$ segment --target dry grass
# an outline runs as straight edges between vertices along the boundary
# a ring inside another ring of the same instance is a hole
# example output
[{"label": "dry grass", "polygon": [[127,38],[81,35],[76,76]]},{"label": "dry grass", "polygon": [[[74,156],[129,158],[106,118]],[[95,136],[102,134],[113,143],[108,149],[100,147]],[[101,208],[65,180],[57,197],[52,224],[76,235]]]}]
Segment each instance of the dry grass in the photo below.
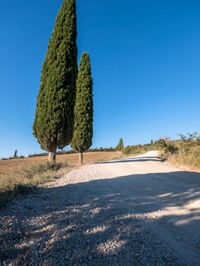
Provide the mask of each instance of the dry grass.
[{"label": "dry grass", "polygon": [[[40,157],[24,158],[25,159],[0,160],[0,207],[5,206],[8,201],[14,199],[18,195],[26,194],[30,192],[36,185],[42,184],[62,175],[68,172],[75,167],[79,166],[78,159],[78,154],[72,154],[68,155],[57,155],[57,169],[53,169],[51,165],[48,164],[47,160],[47,156]],[[109,160],[121,157],[121,153],[117,152],[96,152],[92,153],[84,153],[84,162],[85,164],[98,162],[99,161]]]},{"label": "dry grass", "polygon": [[161,157],[165,160],[167,160],[175,165],[184,169],[191,170],[200,170],[200,138],[191,139],[192,134],[189,134],[189,138],[182,139],[180,140],[172,141],[168,139],[163,139],[158,142],[160,143],[162,148],[162,152]]},{"label": "dry grass", "polygon": [[179,167],[189,170],[195,170],[200,171],[200,148],[198,147],[196,148],[192,148],[186,152],[182,151],[181,151],[176,154],[170,154],[167,159],[168,159],[168,161],[174,164]]}]

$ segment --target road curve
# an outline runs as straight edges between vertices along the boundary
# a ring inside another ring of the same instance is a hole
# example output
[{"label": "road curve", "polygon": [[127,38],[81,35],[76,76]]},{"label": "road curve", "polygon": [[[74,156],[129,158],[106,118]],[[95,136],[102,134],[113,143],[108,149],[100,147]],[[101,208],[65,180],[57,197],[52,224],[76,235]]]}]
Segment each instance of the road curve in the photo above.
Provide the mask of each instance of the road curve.
[{"label": "road curve", "polygon": [[179,169],[160,162],[156,150],[140,156],[83,166],[79,169],[73,171],[58,180],[38,189],[35,193],[11,203],[6,210],[0,211],[0,265],[93,265],[170,265],[200,265],[200,174]]}]

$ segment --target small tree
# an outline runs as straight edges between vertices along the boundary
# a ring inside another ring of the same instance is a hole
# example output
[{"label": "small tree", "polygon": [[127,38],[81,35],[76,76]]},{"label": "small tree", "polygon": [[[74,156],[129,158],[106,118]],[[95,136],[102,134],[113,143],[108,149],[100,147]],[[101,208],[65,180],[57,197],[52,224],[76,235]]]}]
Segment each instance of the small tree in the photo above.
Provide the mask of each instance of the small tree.
[{"label": "small tree", "polygon": [[91,147],[92,143],[93,133],[93,84],[91,70],[91,65],[89,56],[87,53],[83,53],[80,64],[77,81],[76,101],[75,105],[74,116],[74,132],[72,141],[71,145],[73,149],[79,153],[79,161],[81,165],[83,162],[83,152],[87,150]]},{"label": "small tree", "polygon": [[17,158],[18,157],[17,152],[17,150],[15,150],[14,154],[14,158]]},{"label": "small tree", "polygon": [[54,30],[50,40],[42,71],[40,88],[37,100],[37,104],[35,118],[33,126],[33,132],[41,146],[41,148],[49,152],[49,161],[54,164],[56,160],[56,152],[57,148],[63,148],[71,142],[73,131],[73,117],[75,98],[77,70],[78,72],[77,61],[77,49],[76,40],[77,36],[76,21],[76,4],[75,0],[64,0],[60,11],[57,17]]},{"label": "small tree", "polygon": [[124,149],[124,145],[123,140],[121,137],[117,146],[116,145],[116,150],[119,151],[123,151]]}]

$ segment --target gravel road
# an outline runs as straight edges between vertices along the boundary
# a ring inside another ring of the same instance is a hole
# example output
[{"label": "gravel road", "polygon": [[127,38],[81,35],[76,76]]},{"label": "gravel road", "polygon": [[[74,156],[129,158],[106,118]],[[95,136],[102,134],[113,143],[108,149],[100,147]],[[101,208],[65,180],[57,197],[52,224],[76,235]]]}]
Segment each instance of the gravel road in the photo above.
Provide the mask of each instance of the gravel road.
[{"label": "gravel road", "polygon": [[0,265],[72,265],[77,266],[138,265],[200,265],[200,174],[181,170],[159,161],[156,150],[141,156],[84,166],[67,174],[61,178],[38,189],[32,194],[24,198],[19,199],[12,203],[4,210],[0,210]]}]

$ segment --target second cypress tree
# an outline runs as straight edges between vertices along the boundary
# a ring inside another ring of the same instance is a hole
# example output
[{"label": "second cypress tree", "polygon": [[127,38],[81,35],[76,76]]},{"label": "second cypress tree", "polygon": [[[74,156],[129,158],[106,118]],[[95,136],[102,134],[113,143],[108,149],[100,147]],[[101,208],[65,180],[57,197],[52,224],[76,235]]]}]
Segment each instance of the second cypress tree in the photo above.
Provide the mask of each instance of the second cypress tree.
[{"label": "second cypress tree", "polygon": [[93,84],[91,70],[91,65],[89,56],[87,53],[83,53],[80,64],[77,81],[76,100],[74,114],[74,132],[72,142],[71,144],[72,148],[80,154],[79,161],[81,163],[83,163],[83,152],[87,150],[91,147],[92,143],[93,133]]}]

